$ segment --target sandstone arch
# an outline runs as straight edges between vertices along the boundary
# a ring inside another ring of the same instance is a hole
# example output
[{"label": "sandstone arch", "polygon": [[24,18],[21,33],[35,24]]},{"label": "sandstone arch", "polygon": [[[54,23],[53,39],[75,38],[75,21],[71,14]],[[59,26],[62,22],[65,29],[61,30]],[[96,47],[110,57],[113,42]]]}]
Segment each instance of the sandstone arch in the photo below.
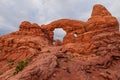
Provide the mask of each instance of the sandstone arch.
[{"label": "sandstone arch", "polygon": [[62,28],[66,33],[66,36],[64,37],[63,44],[71,42],[75,42],[74,32],[77,32],[78,34],[79,35],[85,32],[85,29],[84,24],[86,23],[78,20],[65,19],[62,19],[55,21],[47,25],[44,25],[41,27],[49,32],[49,36],[51,40],[51,42],[53,42],[53,38],[54,32],[53,34],[54,29],[58,28]]}]

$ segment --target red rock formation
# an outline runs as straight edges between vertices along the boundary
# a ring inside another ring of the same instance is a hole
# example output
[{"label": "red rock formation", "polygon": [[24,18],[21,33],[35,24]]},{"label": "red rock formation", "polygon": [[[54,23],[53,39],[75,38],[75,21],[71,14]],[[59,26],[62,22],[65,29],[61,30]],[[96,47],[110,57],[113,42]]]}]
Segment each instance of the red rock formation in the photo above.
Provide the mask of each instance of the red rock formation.
[{"label": "red rock formation", "polygon": [[57,39],[57,41],[56,39],[53,43],[53,45],[60,46],[62,45],[61,41]]},{"label": "red rock formation", "polygon": [[50,39],[52,43],[53,41],[53,30],[56,28],[63,28],[64,32],[65,30],[66,32],[67,33],[65,37],[64,36],[63,44],[72,42],[76,42],[74,40],[74,33],[77,32],[79,34],[81,34],[85,32],[84,24],[85,26],[84,22],[76,20],[64,19],[60,19],[62,20],[58,20],[51,23],[47,25],[43,25],[42,28],[43,29],[47,30],[49,33]]},{"label": "red rock formation", "polygon": [[25,21],[21,23],[20,26],[20,31],[30,31],[30,29],[31,23],[27,21]]},{"label": "red rock formation", "polygon": [[[89,18],[87,22],[78,21],[78,20],[63,19],[55,21],[47,25],[43,25],[39,26],[37,23],[32,24],[29,22],[25,21],[21,23],[19,31],[14,32],[0,37],[0,80],[119,80],[120,78],[120,46],[120,36],[119,27],[117,19],[110,14],[106,8],[101,5],[98,4],[93,7],[91,18]],[[52,44],[54,40],[53,39],[53,30],[56,28],[63,28],[66,32],[67,33],[62,43],[58,40],[55,40],[55,44],[53,46]],[[25,61],[29,59],[32,59],[29,63],[24,69],[19,71],[15,74],[17,66],[19,61]]]},{"label": "red rock formation", "polygon": [[119,24],[116,18],[111,15],[107,10],[106,8],[99,4],[98,4],[94,6],[93,9],[92,13],[91,18],[90,17],[86,23],[86,29],[87,31],[91,31],[92,30],[93,31],[98,30],[102,30],[109,27],[109,30],[113,29],[112,30],[112,31],[115,30],[115,31],[118,30],[119,26],[118,28]]},{"label": "red rock formation", "polygon": [[112,16],[110,12],[103,6],[100,4],[96,4],[95,6],[94,4],[93,10],[91,15],[92,17],[97,16],[103,16],[101,17],[108,16]]}]

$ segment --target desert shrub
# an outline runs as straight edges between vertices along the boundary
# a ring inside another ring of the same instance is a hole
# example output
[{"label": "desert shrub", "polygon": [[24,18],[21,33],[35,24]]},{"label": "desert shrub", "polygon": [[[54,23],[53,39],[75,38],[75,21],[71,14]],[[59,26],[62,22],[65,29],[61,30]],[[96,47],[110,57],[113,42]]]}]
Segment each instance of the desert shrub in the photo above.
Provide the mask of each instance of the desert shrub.
[{"label": "desert shrub", "polygon": [[31,58],[27,59],[28,60],[18,62],[18,65],[16,66],[14,74],[16,74],[24,69],[28,64],[31,60]]}]

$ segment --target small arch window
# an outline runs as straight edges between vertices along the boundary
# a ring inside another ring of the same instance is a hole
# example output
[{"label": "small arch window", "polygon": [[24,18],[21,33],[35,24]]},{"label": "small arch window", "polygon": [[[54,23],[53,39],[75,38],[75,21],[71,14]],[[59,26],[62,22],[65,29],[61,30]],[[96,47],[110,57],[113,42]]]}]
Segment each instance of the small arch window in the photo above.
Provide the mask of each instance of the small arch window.
[{"label": "small arch window", "polygon": [[74,32],[73,36],[74,34],[74,37],[78,37],[78,36],[77,32]]}]

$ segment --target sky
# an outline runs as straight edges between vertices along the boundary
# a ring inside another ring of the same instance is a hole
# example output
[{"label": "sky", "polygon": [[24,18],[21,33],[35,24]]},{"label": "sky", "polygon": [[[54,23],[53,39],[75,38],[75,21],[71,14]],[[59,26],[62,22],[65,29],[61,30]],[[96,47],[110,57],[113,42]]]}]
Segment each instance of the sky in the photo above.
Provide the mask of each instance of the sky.
[{"label": "sky", "polygon": [[5,34],[7,34],[13,31],[15,31],[19,29],[19,26],[22,21],[26,21],[26,20],[31,22],[32,23],[38,23],[39,25],[44,24],[50,23],[52,21],[64,18],[67,18],[81,20],[85,21],[90,17],[93,5],[96,4],[101,4],[105,6],[112,14],[114,16],[118,18],[120,17],[120,4],[119,6],[120,0],[0,0],[0,35]]}]

